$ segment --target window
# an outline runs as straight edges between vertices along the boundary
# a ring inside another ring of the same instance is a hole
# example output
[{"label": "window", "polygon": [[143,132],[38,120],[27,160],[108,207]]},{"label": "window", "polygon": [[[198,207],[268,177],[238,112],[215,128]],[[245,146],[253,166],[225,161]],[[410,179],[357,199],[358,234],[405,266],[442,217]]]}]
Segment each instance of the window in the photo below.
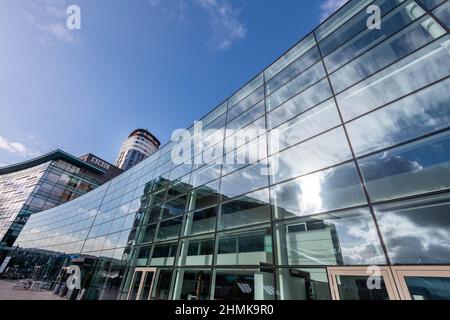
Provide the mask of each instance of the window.
[{"label": "window", "polygon": [[[379,238],[370,212],[366,208],[349,211],[304,218],[289,222],[275,224],[276,254],[277,264],[282,265],[370,265],[386,264],[386,262]],[[306,224],[306,227],[298,227],[302,224]]]},{"label": "window", "polygon": [[208,270],[184,270],[182,269],[178,271],[177,280],[177,285],[181,288],[175,288],[176,292],[174,298],[176,300],[208,300],[210,295],[211,277],[211,272]]},{"label": "window", "polygon": [[382,236],[386,245],[388,254],[393,264],[450,264],[450,247],[449,243],[450,235],[450,199],[448,193],[447,195],[435,196],[383,205],[375,207],[375,212]]},{"label": "window", "polygon": [[266,300],[274,300],[274,295],[273,272],[261,272],[254,270],[218,270],[216,273],[214,293],[214,299],[217,300]]},{"label": "window", "polygon": [[[410,7],[417,4],[413,3],[406,7],[402,7],[400,12],[392,17],[387,21],[383,22],[384,26],[379,32],[380,41],[385,38],[384,33],[390,37],[374,48],[349,63],[331,75],[330,78],[335,92],[340,92],[357,82],[371,75],[399,59],[403,58],[409,54],[437,38],[445,34],[445,30],[441,27],[430,17],[426,16],[393,36],[391,34],[395,33],[397,28],[405,27],[409,22],[415,21],[409,13]],[[371,41],[365,37],[357,41],[356,39],[350,44],[348,48],[343,48],[331,56],[336,60],[343,60],[347,58],[343,55],[353,58],[352,56],[364,51],[361,47],[371,47],[376,45],[378,41]],[[426,12],[420,9],[419,17]],[[402,22],[399,26],[399,21]],[[424,28],[425,25],[429,27]]]},{"label": "window", "polygon": [[356,155],[361,155],[384,148],[449,127],[450,125],[450,94],[450,78],[433,86],[427,88],[403,99],[351,122],[347,126],[347,130],[354,150]]},{"label": "window", "polygon": [[326,133],[274,155],[270,159],[270,169],[272,170],[271,181],[274,184],[292,178],[335,165],[348,160],[352,157],[348,143],[345,135],[343,129],[340,127]]},{"label": "window", "polygon": [[[450,3],[448,2],[435,10],[434,13],[449,29],[450,27]],[[434,2],[439,2],[435,0],[434,0]]]},{"label": "window", "polygon": [[276,218],[280,219],[298,216],[304,216],[350,207],[366,204],[366,199],[362,187],[361,182],[354,163],[349,163],[343,165],[309,175],[284,183],[272,187],[273,204]]},{"label": "window", "polygon": [[222,177],[221,184],[221,195],[225,198],[231,198],[268,186],[268,170],[267,161],[263,160],[226,176]]},{"label": "window", "polygon": [[[337,108],[334,102],[331,100],[308,111],[280,126],[277,129],[276,135],[270,134],[271,143],[270,154],[272,154],[303,141],[341,124]],[[268,120],[270,123],[277,118],[273,119],[270,113]],[[277,144],[277,148],[273,147]]]},{"label": "window", "polygon": [[219,180],[212,182],[190,192],[189,203],[189,211],[197,210],[200,209],[215,205],[217,205],[219,197],[218,189],[219,187]]},{"label": "window", "polygon": [[161,222],[159,227],[157,236],[157,240],[165,240],[177,238],[179,237],[182,221],[182,217],[179,217],[174,219],[162,222]]},{"label": "window", "polygon": [[184,235],[193,235],[203,233],[212,232],[215,230],[216,222],[217,210],[217,206],[189,213],[186,217],[184,230]]},{"label": "window", "polygon": [[317,47],[315,46],[312,48],[302,56],[293,62],[279,73],[271,79],[266,83],[266,89],[268,95],[273,92],[289,81],[297,76],[316,63],[320,60],[320,55]]},{"label": "window", "polygon": [[186,239],[182,240],[182,244],[181,251],[178,262],[178,266],[204,266],[211,265],[214,252],[214,236],[205,236],[205,237]]},{"label": "window", "polygon": [[219,243],[218,244],[217,265],[260,265],[260,263],[272,263],[272,242],[271,229],[266,229],[264,230],[250,231],[234,234],[220,234],[218,238]]},{"label": "window", "polygon": [[183,196],[176,198],[173,199],[169,201],[165,202],[162,212],[162,220],[167,219],[184,214],[186,207],[187,195],[183,195]]},{"label": "window", "polygon": [[279,300],[331,300],[331,297],[326,269],[309,269],[287,268],[278,268],[276,273],[277,273],[279,292]]},{"label": "window", "polygon": [[358,160],[370,198],[373,202],[381,201],[414,195],[439,190],[445,189],[450,187],[450,133],[446,132],[403,146]]},{"label": "window", "polygon": [[249,225],[270,221],[271,211],[268,189],[261,190],[251,193],[232,201],[221,204],[220,229],[226,229],[234,227]]},{"label": "window", "polygon": [[445,49],[450,43],[450,36],[445,36],[398,62],[345,91],[337,96],[338,104],[341,110],[343,116],[346,121],[350,120],[365,113],[421,88],[433,82],[444,78],[450,75],[449,51]]},{"label": "window", "polygon": [[157,300],[168,300],[170,297],[170,291],[172,279],[172,270],[159,270],[156,277],[156,287],[153,291],[152,295],[152,299]]},{"label": "window", "polygon": [[325,71],[322,62],[318,62],[312,67],[292,80],[266,98],[269,109],[273,109],[280,105],[317,82],[325,76]]}]

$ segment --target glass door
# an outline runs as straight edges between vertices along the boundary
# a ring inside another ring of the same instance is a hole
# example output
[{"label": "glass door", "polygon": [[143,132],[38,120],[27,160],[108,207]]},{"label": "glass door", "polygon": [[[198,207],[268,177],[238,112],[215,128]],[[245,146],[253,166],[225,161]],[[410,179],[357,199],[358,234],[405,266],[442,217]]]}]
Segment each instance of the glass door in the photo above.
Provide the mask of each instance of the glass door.
[{"label": "glass door", "polygon": [[129,292],[128,296],[128,300],[150,300],[153,285],[155,276],[157,269],[155,268],[136,268],[134,273]]},{"label": "glass door", "polygon": [[415,266],[405,266],[403,267],[392,267],[393,275],[398,286],[401,299],[408,300],[450,300],[450,266],[431,266],[427,267]]},{"label": "glass door", "polygon": [[329,283],[333,300],[398,300],[399,296],[395,286],[393,277],[388,267],[332,267],[328,269]]}]

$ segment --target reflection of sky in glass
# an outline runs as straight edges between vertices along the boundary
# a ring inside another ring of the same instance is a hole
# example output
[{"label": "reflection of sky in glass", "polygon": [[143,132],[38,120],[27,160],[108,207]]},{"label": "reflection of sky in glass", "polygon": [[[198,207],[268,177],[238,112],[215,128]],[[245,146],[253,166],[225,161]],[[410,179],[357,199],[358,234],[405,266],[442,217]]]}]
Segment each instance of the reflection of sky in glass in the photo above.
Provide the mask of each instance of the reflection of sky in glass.
[{"label": "reflection of sky in glass", "polygon": [[442,189],[450,187],[450,165],[449,161],[450,149],[450,133],[446,132],[441,134],[401,147],[368,157],[359,161],[363,176],[370,196],[373,201],[378,201],[403,196]]},{"label": "reflection of sky in glass", "polygon": [[302,177],[301,178],[278,185],[272,188],[273,201],[277,217],[281,218],[284,216],[302,216],[354,206],[360,205],[366,203],[355,165],[351,163]]},{"label": "reflection of sky in glass", "polygon": [[435,85],[384,108],[371,113],[366,116],[351,122],[347,126],[349,136],[356,154],[359,155],[394,145],[450,126],[450,81],[449,79]]},{"label": "reflection of sky in glass", "polygon": [[441,263],[449,264],[450,260],[450,202],[447,195],[429,198],[422,200],[415,200],[398,204],[382,206],[376,208],[376,214],[382,234],[388,249],[388,253],[393,263],[411,264],[430,263],[434,264]]}]

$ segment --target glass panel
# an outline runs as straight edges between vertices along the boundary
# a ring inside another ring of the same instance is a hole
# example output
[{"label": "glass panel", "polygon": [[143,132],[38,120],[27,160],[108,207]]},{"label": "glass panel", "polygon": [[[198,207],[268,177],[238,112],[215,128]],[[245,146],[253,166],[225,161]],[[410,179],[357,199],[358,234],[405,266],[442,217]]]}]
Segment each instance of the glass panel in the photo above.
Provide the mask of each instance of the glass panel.
[{"label": "glass panel", "polygon": [[279,268],[277,271],[279,292],[277,294],[280,300],[331,300],[327,273],[325,269],[295,269]]},{"label": "glass panel", "polygon": [[172,274],[172,270],[159,270],[157,277],[157,283],[156,288],[157,289],[153,290],[152,299],[161,300],[168,300],[169,298],[171,284]]},{"label": "glass panel", "polygon": [[450,186],[450,133],[446,132],[419,141],[365,158],[359,161],[360,166],[370,198],[374,201],[381,201],[449,188]]},{"label": "glass panel", "polygon": [[256,89],[262,85],[263,85],[263,75],[262,73],[256,77],[252,80],[235,94],[229,99],[229,106],[231,107],[233,106],[247,96]]},{"label": "glass panel", "polygon": [[274,293],[273,274],[268,272],[266,273],[248,270],[225,270],[216,272],[214,299],[217,300],[274,300]]},{"label": "glass panel", "polygon": [[[329,72],[331,73],[354,58],[379,44],[383,41],[397,32],[416,19],[420,18],[421,15],[425,14],[425,11],[419,7],[414,1],[408,1],[384,17],[382,17],[382,29],[366,29],[362,32],[345,43],[328,56],[323,59]],[[377,57],[374,53],[369,55],[375,60],[382,61],[381,57]],[[390,51],[383,52],[383,57],[390,57]],[[371,61],[366,57],[364,62],[370,65]],[[407,11],[404,15],[406,5],[410,9],[415,9]],[[396,49],[398,51],[400,48],[393,47],[392,49]],[[398,34],[393,38],[398,38],[399,34]],[[354,65],[354,63],[350,61],[350,65]],[[376,51],[380,51],[379,47]],[[381,46],[385,47],[386,45]]]},{"label": "glass panel", "polygon": [[263,190],[257,191],[237,199],[233,201],[221,204],[220,229],[224,229],[264,222],[270,220],[271,211],[268,188]]},{"label": "glass panel", "polygon": [[175,297],[176,300],[209,300],[210,293],[211,279],[211,271],[196,271],[180,270],[178,274],[178,281],[181,282],[181,289],[178,297]]},{"label": "glass panel", "polygon": [[[268,114],[268,118],[270,118],[270,124],[273,129],[282,123],[307,110],[323,102],[332,96],[331,90],[327,79],[324,79],[317,84],[306,90],[281,106],[277,108]],[[329,101],[325,103],[330,103]]]},{"label": "glass panel", "polygon": [[159,227],[157,236],[157,240],[166,240],[176,238],[180,237],[179,236],[182,223],[182,217],[179,217],[174,219],[162,222],[161,222]]},{"label": "glass panel", "polygon": [[284,86],[273,93],[267,97],[266,101],[269,109],[273,109],[296,95],[318,81],[324,77],[325,77],[325,71],[322,62],[318,62],[318,63],[294,79],[289,82]]},{"label": "glass panel", "polygon": [[286,53],[279,59],[266,69],[265,73],[266,81],[267,81],[301,56],[306,52],[316,45],[315,39],[313,33],[304,39],[296,45]]},{"label": "glass panel", "polygon": [[138,242],[139,244],[153,242],[154,236],[156,233],[156,224],[145,227],[145,228],[142,232],[141,240]]},{"label": "glass panel", "polygon": [[265,230],[249,231],[241,233],[231,234],[220,234],[218,237],[218,251],[216,265],[256,265],[258,266],[262,263],[272,263],[272,242],[271,229],[267,229]]},{"label": "glass panel", "polygon": [[347,125],[347,129],[355,154],[359,156],[371,152],[381,149],[431,133],[450,126],[450,94],[450,79],[446,80],[403,99],[351,122]]},{"label": "glass panel", "polygon": [[264,115],[265,111],[265,105],[264,101],[262,101],[256,105],[246,112],[240,115],[233,120],[229,123],[227,124],[226,135],[227,137],[235,133],[240,129],[246,126],[255,120],[259,118]]},{"label": "glass panel", "polygon": [[393,264],[450,264],[450,214],[450,198],[448,194],[447,195],[424,198],[375,207],[376,218],[390,258]]},{"label": "glass panel", "polygon": [[351,152],[346,137],[342,128],[340,127],[324,134],[281,152],[271,157],[270,158],[270,167],[272,171],[271,180],[273,184],[292,178],[325,168],[351,159]]},{"label": "glass panel", "polygon": [[225,143],[225,153],[227,154],[239,147],[257,138],[263,139],[260,137],[266,133],[266,121],[265,117],[262,117],[248,125],[242,129],[237,131],[232,135],[226,138]]},{"label": "glass panel", "polygon": [[[371,75],[399,59],[403,58],[415,50],[445,34],[445,30],[441,27],[431,18],[427,16],[383,42],[379,45],[343,67],[329,76],[336,93],[340,92],[357,82]],[[354,55],[361,52],[360,50],[353,54],[350,50],[350,48],[346,48],[345,55]],[[377,44],[370,41],[372,39],[364,39],[366,45],[371,46]],[[391,19],[395,19],[391,24],[398,26],[398,17],[395,16]],[[400,14],[410,17],[410,15],[403,10]],[[382,27],[383,32],[389,31],[386,27]],[[361,44],[356,42],[352,47],[356,47]]]},{"label": "glass panel", "polygon": [[384,279],[380,281],[380,289],[370,289],[368,286],[369,277],[365,276],[349,276],[336,276],[337,283],[339,294],[341,300],[390,300],[389,297],[384,280]]},{"label": "glass panel", "polygon": [[211,164],[203,167],[193,172],[192,172],[190,184],[195,188],[205,184],[220,177],[221,169],[221,165],[219,164]]},{"label": "glass panel", "polygon": [[178,266],[207,266],[212,264],[212,262],[214,251],[214,237],[208,235],[208,237],[185,239],[182,242],[181,253],[178,262]]},{"label": "glass panel", "polygon": [[176,198],[166,202],[164,205],[162,213],[162,219],[168,219],[184,214],[186,207],[187,194],[178,198]]},{"label": "glass panel", "polygon": [[[348,21],[341,27],[335,31],[332,35],[328,37],[324,40],[319,43],[320,48],[322,53],[324,57],[328,55],[332,52],[338,47],[349,40],[355,37],[361,32],[368,29],[367,24],[368,15],[366,10],[362,10],[362,11],[355,15],[355,17]],[[380,10],[382,17],[388,12],[404,1],[405,0],[376,0],[373,4],[378,6]],[[382,19],[383,26],[387,22],[385,18],[383,21]]]},{"label": "glass panel", "polygon": [[438,5],[442,3],[447,0],[417,0],[424,5],[429,9],[431,10],[432,9]]},{"label": "glass panel", "polygon": [[272,192],[273,202],[275,213],[275,217],[279,219],[297,216],[302,216],[366,204],[366,200],[358,174],[354,163],[348,163],[334,168],[309,175],[272,187]]},{"label": "glass panel", "polygon": [[253,164],[258,161],[267,158],[267,139],[266,135],[262,135],[256,139],[254,139],[246,144],[239,147],[228,153],[224,156],[222,168],[222,177],[230,173],[240,169],[248,165]]},{"label": "glass panel", "polygon": [[147,263],[150,256],[150,252],[151,248],[149,247],[138,247],[140,248],[136,248],[137,256],[135,262],[136,266],[140,266],[142,267],[147,266]]},{"label": "glass panel", "polygon": [[151,208],[145,210],[145,215],[148,220],[149,223],[153,223],[158,221],[160,217],[162,208],[162,206],[157,206],[153,207],[149,207]]},{"label": "glass panel", "polygon": [[154,247],[152,257],[150,263],[151,266],[172,266],[174,263],[175,258],[177,249],[177,243],[170,243],[172,244],[156,245]]},{"label": "glass panel", "polygon": [[129,298],[129,300],[137,300],[138,298],[138,293],[140,285],[141,279],[142,281],[143,272],[138,271],[136,272],[135,272],[133,281]]},{"label": "glass panel", "polygon": [[[341,124],[337,108],[333,100],[328,102],[306,112],[282,125],[278,127],[275,133],[271,132],[270,137],[270,154],[274,153],[301,142],[312,137]],[[272,117],[269,116],[268,120],[270,125]]]},{"label": "glass panel", "polygon": [[226,176],[222,177],[221,184],[221,195],[225,198],[223,199],[231,198],[268,186],[268,178],[267,176],[268,172],[267,159],[257,163],[249,166]]},{"label": "glass panel", "polygon": [[219,204],[218,203],[219,195],[218,191],[219,185],[219,180],[203,186],[191,192],[190,195],[189,211],[197,210],[203,208]]},{"label": "glass panel", "polygon": [[362,0],[358,1],[351,1],[347,4],[345,8],[336,13],[331,17],[329,18],[321,25],[315,31],[318,41],[321,41],[337,29],[344,24],[364,8],[370,4],[374,0]]},{"label": "glass panel", "polygon": [[227,117],[228,122],[235,118],[256,104],[264,98],[264,87],[261,87],[253,93],[246,98],[244,99],[236,105],[229,109],[228,114],[228,119]]},{"label": "glass panel", "polygon": [[277,245],[277,264],[282,265],[371,265],[386,264],[385,258],[377,232],[370,212],[366,209],[359,209],[350,211],[304,218],[288,222],[276,224],[275,228]]},{"label": "glass panel", "polygon": [[189,213],[186,218],[185,225],[185,236],[189,235],[193,235],[203,233],[211,232],[215,231],[216,219],[218,209],[217,207],[213,207]]},{"label": "glass panel", "polygon": [[450,278],[438,277],[415,277],[409,276],[404,278],[407,285],[412,300],[450,300]]},{"label": "glass panel", "polygon": [[266,83],[266,94],[270,94],[292,79],[297,76],[303,72],[308,68],[316,63],[320,60],[320,56],[319,51],[317,47],[314,47],[306,53],[295,61]]},{"label": "glass panel", "polygon": [[225,102],[212,111],[207,115],[201,119],[202,125],[205,126],[207,125],[216,119],[221,115],[227,111],[227,102]]},{"label": "glass panel", "polygon": [[450,2],[447,2],[447,3],[443,5],[434,11],[434,13],[438,19],[440,19],[449,29],[450,27]]},{"label": "glass panel", "polygon": [[450,61],[449,56],[450,36],[445,36],[406,58],[345,91],[337,96],[338,104],[341,110],[343,116],[346,121],[365,113],[413,91],[421,88],[433,82],[450,75]]},{"label": "glass panel", "polygon": [[152,284],[153,276],[154,276],[154,272],[145,272],[145,278],[142,289],[141,296],[141,300],[148,300],[150,297],[150,292]]}]

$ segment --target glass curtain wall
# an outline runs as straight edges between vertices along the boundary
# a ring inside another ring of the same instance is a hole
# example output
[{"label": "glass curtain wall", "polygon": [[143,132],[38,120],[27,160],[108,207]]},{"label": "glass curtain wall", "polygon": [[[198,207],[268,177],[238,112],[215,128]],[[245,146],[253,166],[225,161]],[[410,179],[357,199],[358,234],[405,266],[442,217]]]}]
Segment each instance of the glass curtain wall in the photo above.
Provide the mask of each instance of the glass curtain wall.
[{"label": "glass curtain wall", "polygon": [[[327,20],[251,81],[202,119],[203,131],[194,126],[144,161],[104,186],[66,205],[33,216],[16,244],[23,248],[35,248],[93,257],[99,261],[107,261],[107,271],[95,269],[93,273],[104,280],[89,286],[93,298],[101,298],[107,287],[118,299],[127,299],[141,283],[146,296],[156,299],[237,299],[331,299],[326,267],[411,264],[435,264],[450,265],[450,225],[446,213],[450,195],[450,66],[449,1],[405,0],[353,1]],[[372,3],[381,7],[382,29],[369,30],[366,26],[366,9]],[[156,271],[150,288],[143,279],[143,269]],[[185,164],[173,163],[173,155],[183,153]],[[121,280],[108,287],[113,270]],[[187,141],[189,147],[184,149],[179,146]]]}]

